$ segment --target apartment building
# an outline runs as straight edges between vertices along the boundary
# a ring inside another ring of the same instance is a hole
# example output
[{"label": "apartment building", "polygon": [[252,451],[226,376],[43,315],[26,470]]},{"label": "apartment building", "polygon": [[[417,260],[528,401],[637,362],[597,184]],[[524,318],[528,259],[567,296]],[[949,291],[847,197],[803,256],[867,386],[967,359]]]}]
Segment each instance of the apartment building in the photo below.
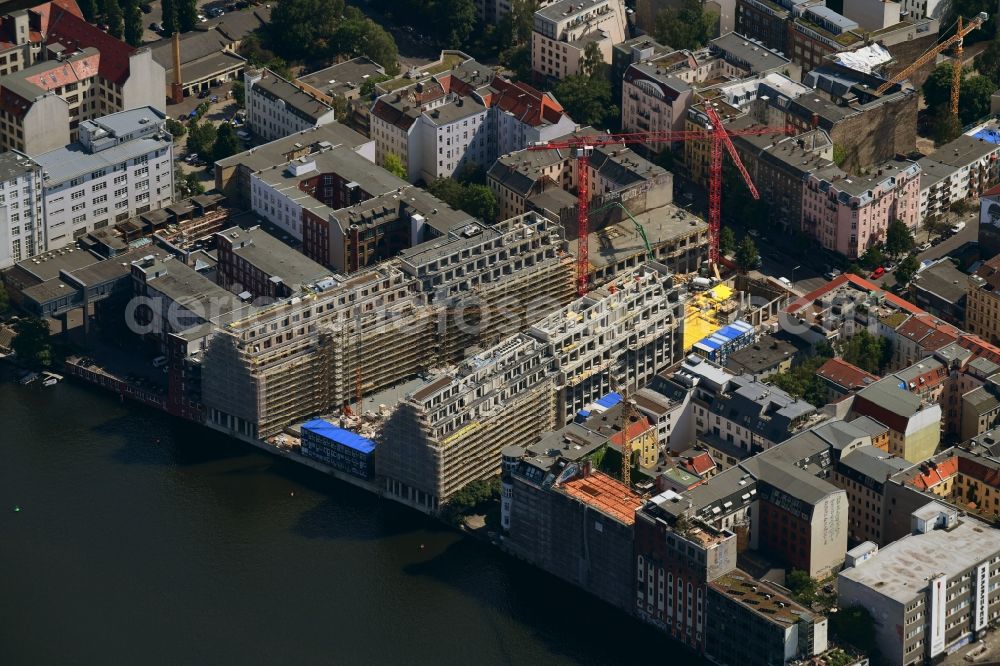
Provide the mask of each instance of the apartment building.
[{"label": "apartment building", "polygon": [[216,270],[216,280],[220,286],[249,300],[286,298],[299,293],[303,286],[315,283],[330,274],[329,270],[296,252],[289,252],[290,248],[258,226],[247,229],[232,227],[214,235],[217,259]]},{"label": "apartment building", "polygon": [[908,390],[905,382],[892,375],[871,384],[857,393],[851,407],[851,414],[857,416],[868,416],[887,426],[890,432],[888,452],[912,463],[919,463],[933,455],[940,441],[942,414],[941,405]]},{"label": "apartment building", "polygon": [[249,130],[266,141],[271,141],[297,133],[304,130],[334,122],[336,118],[332,107],[300,86],[281,77],[268,69],[250,69],[244,73],[246,118]]},{"label": "apartment building", "polygon": [[634,611],[639,618],[699,652],[707,649],[708,601],[708,584],[736,569],[738,539],[735,532],[724,528],[718,528],[698,519],[677,516],[675,506],[685,501],[683,496],[673,491],[668,491],[655,496],[635,513],[635,579],[631,588],[635,588]]},{"label": "apartment building", "polygon": [[985,261],[967,280],[965,328],[968,332],[980,336],[994,344],[1000,342],[1000,254]]},{"label": "apartment building", "polygon": [[154,60],[149,48],[133,48],[85,21],[74,2],[52,2],[3,17],[3,25],[10,25],[16,34],[14,41],[1,57],[7,61],[7,71],[0,83],[0,150],[18,150],[32,156],[64,145],[77,138],[79,125],[84,121],[128,109],[150,106],[161,111],[164,107],[165,72]]},{"label": "apartment building", "polygon": [[801,229],[825,248],[838,252],[851,259],[856,259],[870,247],[885,240],[889,222],[899,219],[911,230],[917,230],[920,219],[919,200],[921,167],[915,162],[893,160],[876,169],[870,176],[850,176],[836,167],[828,167],[809,174],[803,185]]},{"label": "apartment building", "polygon": [[166,130],[164,114],[152,107],[141,107],[82,122],[79,127],[79,141],[34,157],[42,171],[43,205],[45,220],[44,237],[39,252],[57,249],[73,242],[90,231],[121,222],[148,211],[160,209],[173,201],[174,187],[173,138]]},{"label": "apartment building", "polygon": [[715,664],[745,664],[749,666],[770,666],[822,654],[828,649],[826,617],[816,614],[741,570],[737,569],[708,583],[706,602],[710,610],[707,615],[706,654]]},{"label": "apartment building", "polygon": [[878,544],[883,543],[883,526],[885,487],[890,477],[913,466],[910,462],[872,446],[863,446],[840,458],[837,462],[830,480],[836,486],[846,490],[849,510],[848,535],[851,542],[856,543],[868,541]]},{"label": "apartment building", "polygon": [[580,73],[584,53],[589,43],[595,43],[605,63],[611,64],[613,46],[624,41],[628,34],[625,6],[622,0],[557,0],[538,9],[533,16],[532,49],[532,69],[537,75],[551,79],[560,79]]},{"label": "apartment building", "polygon": [[0,268],[6,268],[39,253],[44,245],[44,221],[42,209],[42,195],[41,168],[24,154],[14,151],[0,153]]},{"label": "apartment building", "polygon": [[513,336],[455,366],[434,374],[403,400],[386,424],[379,467],[387,477],[386,491],[426,511],[432,511],[468,482],[495,474],[501,463],[500,451],[507,446],[526,446],[543,432],[570,423],[578,411],[619,386],[638,387],[680,358],[683,298],[664,267],[652,263],[532,323],[525,332]]},{"label": "apartment building", "polygon": [[520,149],[537,142],[546,142],[574,130],[576,126],[551,94],[542,92],[524,83],[507,81],[487,67],[458,52],[443,52],[457,62],[450,68],[380,96],[371,109],[371,134],[376,144],[376,162],[382,166],[390,154],[401,159],[410,182],[432,182],[435,178],[449,177],[464,168],[487,168],[501,154]]},{"label": "apartment building", "polygon": [[967,516],[959,518],[957,510],[932,501],[913,513],[913,533],[878,550],[873,555],[840,573],[837,580],[839,602],[842,607],[858,605],[869,609],[874,620],[877,645],[882,656],[889,664],[904,665],[924,663],[942,655],[960,645],[977,639],[1000,614],[1000,593],[996,590],[1000,567],[1000,534],[986,524]]},{"label": "apartment building", "polygon": [[1000,147],[991,136],[996,131],[983,127],[972,131],[939,148],[929,155],[917,161],[921,168],[920,191],[920,209],[921,219],[946,213],[952,204],[968,198],[975,198],[1000,181]]},{"label": "apartment building", "polygon": [[546,455],[533,450],[527,452],[504,473],[504,482],[510,485],[509,528],[504,539],[505,547],[517,556],[627,612],[634,608],[633,561],[633,537],[636,512],[643,503],[641,496],[614,479],[592,468],[590,462],[571,453],[566,457]]}]

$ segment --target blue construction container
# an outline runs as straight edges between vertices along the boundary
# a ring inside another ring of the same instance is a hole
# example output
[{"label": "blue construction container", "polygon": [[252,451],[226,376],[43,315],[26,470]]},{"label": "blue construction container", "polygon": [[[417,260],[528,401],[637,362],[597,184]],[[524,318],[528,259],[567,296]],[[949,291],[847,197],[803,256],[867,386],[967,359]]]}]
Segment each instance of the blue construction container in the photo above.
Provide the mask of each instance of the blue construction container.
[{"label": "blue construction container", "polygon": [[334,425],[323,419],[315,419],[302,424],[301,450],[303,455],[332,466],[337,469],[361,478],[371,478],[374,472],[372,460],[376,446],[375,442],[358,434]]},{"label": "blue construction container", "polygon": [[756,336],[753,326],[746,322],[740,320],[726,326],[704,338],[693,345],[692,350],[695,353],[721,365],[725,364],[729,354],[753,344]]}]

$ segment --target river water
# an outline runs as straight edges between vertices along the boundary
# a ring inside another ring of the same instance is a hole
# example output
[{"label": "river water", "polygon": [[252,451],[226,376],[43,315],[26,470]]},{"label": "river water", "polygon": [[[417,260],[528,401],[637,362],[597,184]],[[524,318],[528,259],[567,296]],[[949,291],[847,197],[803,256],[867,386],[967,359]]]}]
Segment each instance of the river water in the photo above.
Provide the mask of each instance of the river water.
[{"label": "river water", "polygon": [[557,579],[440,526],[422,515],[206,430],[67,381],[53,387],[22,387],[6,379],[0,390],[0,664],[368,664],[610,664],[652,660],[684,665],[699,663],[659,634]]}]

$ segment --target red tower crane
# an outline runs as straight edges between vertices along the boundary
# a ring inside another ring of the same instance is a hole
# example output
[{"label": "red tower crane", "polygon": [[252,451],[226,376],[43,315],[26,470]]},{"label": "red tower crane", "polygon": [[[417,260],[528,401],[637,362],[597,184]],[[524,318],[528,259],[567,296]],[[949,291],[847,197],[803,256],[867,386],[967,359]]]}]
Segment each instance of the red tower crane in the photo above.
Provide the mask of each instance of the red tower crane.
[{"label": "red tower crane", "polygon": [[529,146],[529,150],[568,149],[577,162],[578,216],[577,293],[581,296],[588,292],[589,256],[588,238],[589,228],[589,185],[588,166],[589,158],[595,146],[624,145],[652,142],[675,142],[691,140],[710,140],[709,220],[710,250],[710,261],[714,266],[719,261],[719,237],[721,222],[722,156],[723,145],[755,198],[759,200],[759,194],[748,172],[739,157],[730,137],[773,134],[794,134],[796,130],[791,127],[757,127],[735,130],[727,130],[715,110],[707,104],[704,109],[711,123],[709,129],[609,134],[600,134],[589,136],[573,136],[544,143],[540,142]]}]

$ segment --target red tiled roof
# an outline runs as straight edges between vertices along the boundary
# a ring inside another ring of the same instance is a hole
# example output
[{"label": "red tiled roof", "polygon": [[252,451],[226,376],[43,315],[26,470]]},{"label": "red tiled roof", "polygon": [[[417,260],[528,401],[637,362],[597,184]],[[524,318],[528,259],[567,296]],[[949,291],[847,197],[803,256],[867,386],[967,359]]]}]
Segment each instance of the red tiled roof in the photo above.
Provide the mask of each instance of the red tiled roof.
[{"label": "red tiled roof", "polygon": [[404,130],[408,130],[414,122],[415,118],[408,115],[379,98],[375,104],[371,113],[386,122]]},{"label": "red tiled roof", "polygon": [[959,346],[972,351],[975,358],[983,357],[995,363],[1000,363],[1000,348],[986,341],[978,336],[970,334],[964,334],[959,337],[958,342]]},{"label": "red tiled roof", "polygon": [[558,485],[566,494],[628,525],[634,524],[635,518],[635,512],[642,504],[642,498],[620,482],[600,472],[594,472],[587,476],[575,478]]},{"label": "red tiled roof", "polygon": [[[640,417],[638,420],[630,424],[627,429],[628,433],[627,440],[631,442],[651,428],[652,425],[647,417]],[[610,439],[611,444],[620,448],[622,444],[623,439],[621,430],[613,435]]]},{"label": "red tiled roof", "polygon": [[703,452],[681,461],[680,465],[686,470],[700,476],[714,469],[716,465],[710,454]]},{"label": "red tiled roof", "polygon": [[533,126],[537,126],[545,122],[557,123],[563,114],[563,107],[547,93],[542,92],[525,83],[508,81],[496,75],[490,85],[496,90],[496,94],[491,97],[490,104],[510,113],[521,122]]},{"label": "red tiled roof", "polygon": [[946,480],[956,475],[958,471],[958,461],[956,456],[952,456],[942,461],[937,461],[933,467],[928,464],[922,464],[917,475],[909,480],[910,484],[921,490],[930,490]]},{"label": "red tiled roof", "polygon": [[860,389],[879,379],[879,377],[864,370],[840,358],[831,358],[816,371],[818,375],[835,383],[847,389]]},{"label": "red tiled roof", "polygon": [[52,14],[45,40],[46,44],[58,43],[74,51],[89,47],[97,48],[101,55],[100,62],[100,77],[120,85],[127,79],[129,72],[129,58],[135,49],[87,22],[80,16],[73,13],[73,9],[56,5],[52,9]]},{"label": "red tiled roof", "polygon": [[51,62],[51,67],[41,72],[29,76],[24,79],[45,90],[49,90],[91,78],[98,74],[101,57],[99,53],[95,53],[86,57],[73,60],[68,60],[60,62],[56,61]]},{"label": "red tiled roof", "polygon": [[873,283],[851,273],[846,273],[839,276],[827,284],[807,294],[786,306],[785,312],[794,313],[810,304],[827,293],[849,282],[855,287],[863,290],[884,295],[887,301],[906,311],[915,314],[925,312],[918,307],[900,297],[884,290]]},{"label": "red tiled roof", "polygon": [[962,332],[960,329],[937,319],[931,315],[922,313],[911,317],[895,329],[898,334],[913,340],[925,350],[933,351],[957,341]]}]

